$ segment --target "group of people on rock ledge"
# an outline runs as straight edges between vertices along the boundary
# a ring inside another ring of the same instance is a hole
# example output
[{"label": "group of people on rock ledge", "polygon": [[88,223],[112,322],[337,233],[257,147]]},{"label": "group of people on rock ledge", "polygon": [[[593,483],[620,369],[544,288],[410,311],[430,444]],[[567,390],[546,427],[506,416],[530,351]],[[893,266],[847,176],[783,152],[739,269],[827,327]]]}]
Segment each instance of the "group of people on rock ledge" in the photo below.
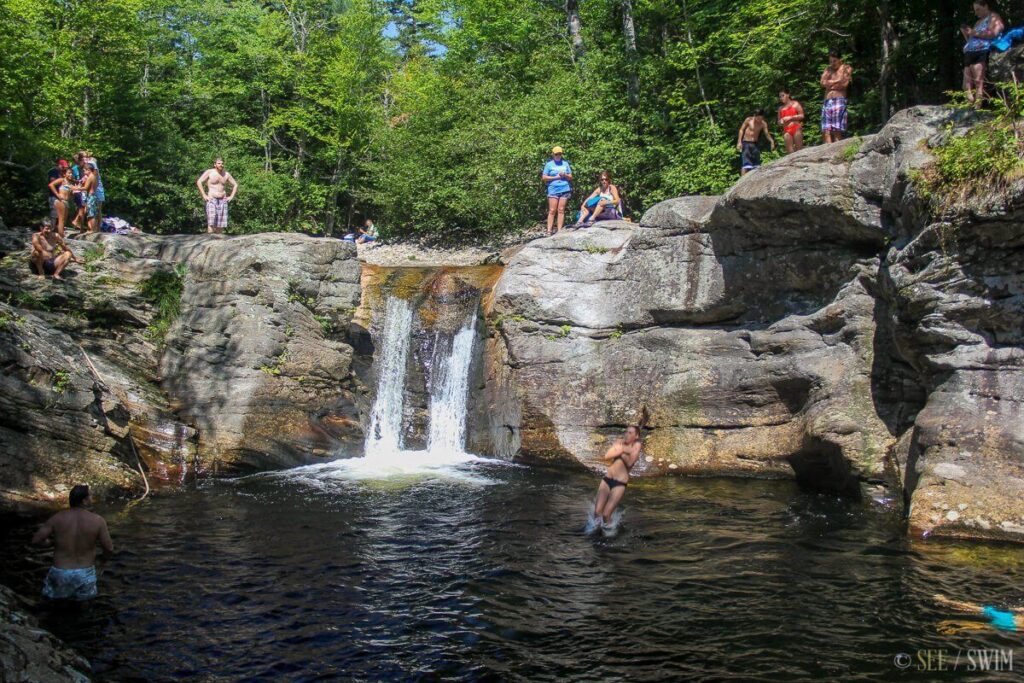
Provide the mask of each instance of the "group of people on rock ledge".
[{"label": "group of people on rock ledge", "polygon": [[[972,6],[977,19],[974,25],[963,24],[959,30],[965,41],[963,49],[963,86],[968,102],[979,107],[984,101],[988,59],[994,43],[1002,36],[1007,35],[1005,22],[993,9],[991,0],[976,0]],[[829,63],[820,77],[820,84],[824,92],[821,114],[822,141],[826,144],[841,141],[849,129],[848,94],[853,75],[853,67],[845,62],[841,53],[834,49],[829,55]],[[547,233],[552,234],[563,229],[565,212],[572,190],[573,172],[561,146],[555,146],[541,174],[547,189],[548,210]],[[762,166],[760,139],[765,138],[774,152],[776,145],[764,109],[759,109],[743,121],[738,133],[736,147],[741,157],[741,176]],[[570,228],[591,226],[595,221],[621,218],[623,214],[622,199],[608,172],[603,170],[599,177],[599,185],[586,199],[580,209],[578,220]],[[806,118],[804,107],[787,88],[779,91],[779,105],[776,119],[782,132],[787,154],[801,150],[804,145],[803,129]]]}]

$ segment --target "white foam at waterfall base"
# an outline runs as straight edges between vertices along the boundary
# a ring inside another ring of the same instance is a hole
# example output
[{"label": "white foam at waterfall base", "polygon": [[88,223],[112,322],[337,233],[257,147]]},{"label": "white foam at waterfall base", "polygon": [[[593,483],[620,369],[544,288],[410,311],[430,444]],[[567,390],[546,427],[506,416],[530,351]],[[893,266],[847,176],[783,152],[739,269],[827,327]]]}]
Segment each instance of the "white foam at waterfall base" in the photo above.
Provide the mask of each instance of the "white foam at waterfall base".
[{"label": "white foam at waterfall base", "polygon": [[335,480],[391,480],[391,484],[406,481],[413,483],[429,478],[453,479],[480,484],[494,483],[473,470],[472,465],[502,463],[465,452],[466,425],[470,370],[476,338],[475,311],[452,340],[449,353],[438,333],[433,362],[434,374],[430,389],[430,425],[427,449],[420,451],[403,449],[402,424],[405,381],[413,319],[411,303],[392,297],[387,304],[378,361],[378,391],[371,415],[364,456],[290,470],[286,476],[314,485]]}]

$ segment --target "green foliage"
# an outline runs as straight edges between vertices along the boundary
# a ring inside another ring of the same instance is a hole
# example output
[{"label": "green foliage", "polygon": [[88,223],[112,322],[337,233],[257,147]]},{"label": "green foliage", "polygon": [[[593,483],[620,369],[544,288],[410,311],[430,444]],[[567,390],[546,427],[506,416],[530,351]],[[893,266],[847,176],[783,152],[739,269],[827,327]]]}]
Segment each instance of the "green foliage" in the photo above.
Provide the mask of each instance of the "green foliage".
[{"label": "green foliage", "polygon": [[1021,124],[1024,111],[1024,90],[1013,82],[1000,87],[1001,97],[994,100],[994,116],[964,132],[958,132],[950,125],[944,143],[933,150],[934,162],[923,170],[914,174],[913,179],[934,212],[939,215],[960,209],[973,199],[996,196],[1005,191],[1010,184],[1024,176],[1024,129]]},{"label": "green foliage", "polygon": [[[231,233],[274,230],[339,233],[372,214],[386,238],[421,237],[459,243],[519,230],[546,218],[546,202],[539,174],[552,144],[564,146],[575,171],[573,213],[603,170],[610,171],[633,215],[670,196],[726,191],[739,174],[734,132],[753,108],[766,107],[773,125],[778,88],[786,87],[805,105],[807,143],[817,143],[821,74],[829,47],[842,48],[855,68],[850,117],[855,132],[873,131],[898,107],[941,98],[959,79],[957,25],[970,17],[969,3],[950,0],[887,2],[816,0],[637,0],[596,0],[579,4],[584,51],[576,56],[568,42],[564,3],[540,0],[496,4],[487,0],[133,0],[71,1],[5,0],[0,5],[0,107],[0,199],[6,223],[26,224],[45,211],[40,190],[53,157],[88,148],[99,158],[108,198],[106,210],[154,232],[202,231],[204,214],[195,180],[220,154],[241,187],[231,206]],[[884,7],[898,41],[884,65],[879,37]],[[636,51],[626,51],[623,31],[626,7],[636,28]]]},{"label": "green foliage", "polygon": [[858,154],[859,154],[863,144],[863,138],[858,137],[849,141],[849,142],[844,148],[842,152],[842,158],[844,162],[849,163],[853,161]]},{"label": "green foliage", "polygon": [[584,250],[589,254],[606,254],[609,250],[608,248],[588,243],[584,245]]},{"label": "green foliage", "polygon": [[17,307],[32,310],[49,311],[50,307],[48,303],[33,292],[23,290],[18,292],[14,296],[14,302]]},{"label": "green foliage", "polygon": [[85,271],[91,273],[96,272],[99,268],[98,262],[104,258],[105,254],[105,250],[102,246],[92,245],[86,249],[83,255],[84,267]]},{"label": "green foliage", "polygon": [[324,336],[329,336],[333,329],[333,324],[330,318],[326,316],[314,314],[313,316],[316,321],[320,324]]},{"label": "green foliage", "polygon": [[298,289],[298,282],[291,279],[288,283],[287,295],[289,302],[297,303],[311,310],[316,307],[316,298],[311,296],[304,296]]},{"label": "green foliage", "polygon": [[156,311],[153,321],[146,331],[148,338],[158,344],[162,344],[165,340],[168,331],[180,313],[182,292],[184,288],[184,281],[187,274],[187,267],[183,264],[178,264],[169,272],[159,270],[140,284],[140,294],[155,307]]},{"label": "green foliage", "polygon": [[53,392],[59,395],[63,395],[69,387],[72,379],[70,374],[67,370],[59,369],[53,372],[53,381],[52,388]]},{"label": "green foliage", "polygon": [[286,349],[274,359],[274,362],[270,365],[262,364],[259,369],[268,375],[276,377],[280,375],[284,365],[288,359],[288,352]]},{"label": "green foliage", "polygon": [[0,312],[0,331],[7,331],[12,330],[19,326],[24,322],[24,318],[17,314],[9,312]]},{"label": "green foliage", "polygon": [[621,338],[623,334],[622,328],[618,328],[609,334],[609,338],[613,340],[617,340]]}]

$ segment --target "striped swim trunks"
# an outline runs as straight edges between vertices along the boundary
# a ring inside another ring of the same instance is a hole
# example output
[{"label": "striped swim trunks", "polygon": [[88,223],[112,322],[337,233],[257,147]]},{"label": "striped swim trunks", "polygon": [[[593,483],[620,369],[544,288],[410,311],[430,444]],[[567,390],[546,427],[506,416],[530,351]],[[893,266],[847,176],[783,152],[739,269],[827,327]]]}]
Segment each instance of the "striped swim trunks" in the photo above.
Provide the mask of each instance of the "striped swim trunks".
[{"label": "striped swim trunks", "polygon": [[822,108],[821,119],[821,127],[822,131],[832,130],[846,132],[848,124],[847,98],[832,98],[825,100]]},{"label": "striped swim trunks", "polygon": [[208,227],[223,229],[227,228],[228,218],[228,206],[229,202],[224,198],[211,198],[206,202],[205,207]]}]

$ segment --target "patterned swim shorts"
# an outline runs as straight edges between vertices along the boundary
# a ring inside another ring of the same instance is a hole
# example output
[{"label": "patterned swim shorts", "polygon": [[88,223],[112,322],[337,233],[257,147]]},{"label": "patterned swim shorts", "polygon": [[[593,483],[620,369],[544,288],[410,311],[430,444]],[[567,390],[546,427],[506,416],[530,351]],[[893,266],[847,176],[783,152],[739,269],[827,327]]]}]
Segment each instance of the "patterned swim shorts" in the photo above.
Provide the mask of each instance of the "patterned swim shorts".
[{"label": "patterned swim shorts", "polygon": [[228,206],[229,202],[224,198],[211,198],[206,202],[205,207],[208,227],[223,229],[227,228],[228,218]]},{"label": "patterned swim shorts", "polygon": [[88,600],[97,596],[96,574],[94,567],[67,569],[51,567],[45,579],[42,593],[46,598],[53,599]]},{"label": "patterned swim shorts", "polygon": [[833,130],[843,132],[847,130],[848,123],[847,98],[833,98],[825,100],[822,108],[821,121],[821,127],[822,131]]}]

